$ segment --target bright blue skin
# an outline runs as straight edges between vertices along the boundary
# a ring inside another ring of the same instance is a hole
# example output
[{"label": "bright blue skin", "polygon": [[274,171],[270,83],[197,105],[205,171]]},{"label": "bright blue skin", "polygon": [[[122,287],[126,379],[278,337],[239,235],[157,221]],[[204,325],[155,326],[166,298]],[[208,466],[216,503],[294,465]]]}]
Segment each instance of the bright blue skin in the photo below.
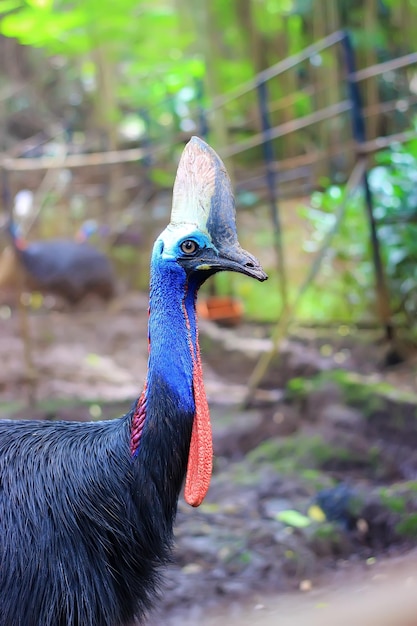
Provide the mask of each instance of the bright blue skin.
[{"label": "bright blue skin", "polygon": [[[148,368],[148,389],[152,383],[152,379],[162,377],[179,395],[184,407],[194,412],[194,403],[192,381],[193,363],[189,343],[189,333],[184,312],[184,306],[187,313],[193,346],[195,355],[197,351],[197,325],[195,303],[198,290],[205,278],[203,272],[187,275],[185,270],[178,262],[178,258],[185,256],[180,247],[184,240],[193,240],[201,248],[214,248],[209,239],[204,233],[192,229],[189,235],[184,236],[172,245],[164,239],[165,231],[155,243],[151,259],[149,339],[151,347]],[[175,363],[171,358],[175,352]]]},{"label": "bright blue skin", "polygon": [[[162,259],[160,252],[162,244],[159,240],[155,245],[151,263],[150,304],[149,331],[150,351],[148,367],[147,388],[151,388],[154,380],[164,379],[173,388],[184,408],[194,412],[194,402],[192,390],[192,377],[193,367],[188,338],[188,334],[183,308],[184,295],[186,290],[187,278],[184,269],[175,262]],[[195,328],[195,317],[192,311],[190,322]],[[171,357],[175,354],[175,360]]]}]

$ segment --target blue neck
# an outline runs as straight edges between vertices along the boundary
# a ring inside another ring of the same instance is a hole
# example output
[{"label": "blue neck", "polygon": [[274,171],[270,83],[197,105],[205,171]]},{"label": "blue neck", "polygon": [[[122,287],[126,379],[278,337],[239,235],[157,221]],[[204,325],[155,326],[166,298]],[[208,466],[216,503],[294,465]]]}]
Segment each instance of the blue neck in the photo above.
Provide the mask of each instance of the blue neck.
[{"label": "blue neck", "polygon": [[145,416],[143,429],[135,458],[136,482],[141,488],[141,500],[139,504],[159,515],[160,523],[169,535],[171,531],[178,497],[186,472],[195,408],[193,388],[193,363],[190,341],[196,341],[195,295],[199,285],[189,286],[185,272],[177,263],[162,260],[160,256],[154,253],[151,264],[149,338],[150,344],[144,408]]},{"label": "blue neck", "polygon": [[162,261],[154,255],[151,265],[149,335],[150,349],[148,367],[147,387],[148,391],[161,380],[172,390],[172,394],[177,397],[184,411],[194,413],[193,380],[193,364],[190,343],[190,334],[195,351],[197,338],[197,328],[195,310],[195,301],[197,286],[188,284],[185,272],[177,263]]}]

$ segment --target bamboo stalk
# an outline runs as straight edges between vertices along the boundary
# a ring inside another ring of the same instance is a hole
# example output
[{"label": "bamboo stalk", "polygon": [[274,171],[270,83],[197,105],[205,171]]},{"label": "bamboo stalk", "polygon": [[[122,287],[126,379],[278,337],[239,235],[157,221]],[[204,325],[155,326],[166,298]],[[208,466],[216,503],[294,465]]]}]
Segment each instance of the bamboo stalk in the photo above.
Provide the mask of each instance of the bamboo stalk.
[{"label": "bamboo stalk", "polygon": [[[369,36],[365,52],[365,62],[368,67],[376,65],[377,57],[375,47],[371,42],[375,34],[377,27],[377,10],[378,12],[377,0],[368,0],[364,5],[364,27]],[[367,81],[365,85],[366,101],[367,106],[374,107],[378,102],[378,85],[376,80],[372,79]],[[367,138],[370,139],[375,138],[377,134],[377,123],[378,121],[376,117],[369,117],[367,124]]]}]

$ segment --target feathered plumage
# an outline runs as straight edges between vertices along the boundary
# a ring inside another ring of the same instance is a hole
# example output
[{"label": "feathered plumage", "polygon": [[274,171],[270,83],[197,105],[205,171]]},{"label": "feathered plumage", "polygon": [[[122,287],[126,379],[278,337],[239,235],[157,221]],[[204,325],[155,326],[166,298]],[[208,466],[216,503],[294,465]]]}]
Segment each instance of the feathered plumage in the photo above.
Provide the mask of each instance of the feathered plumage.
[{"label": "feathered plumage", "polygon": [[106,255],[86,242],[79,242],[66,239],[54,239],[41,241],[27,242],[20,238],[15,224],[11,222],[8,227],[12,241],[15,254],[24,271],[24,275],[26,286],[31,289],[48,292],[61,296],[72,304],[79,303],[87,294],[95,294],[107,300],[115,294],[115,282],[113,270],[110,260]]}]

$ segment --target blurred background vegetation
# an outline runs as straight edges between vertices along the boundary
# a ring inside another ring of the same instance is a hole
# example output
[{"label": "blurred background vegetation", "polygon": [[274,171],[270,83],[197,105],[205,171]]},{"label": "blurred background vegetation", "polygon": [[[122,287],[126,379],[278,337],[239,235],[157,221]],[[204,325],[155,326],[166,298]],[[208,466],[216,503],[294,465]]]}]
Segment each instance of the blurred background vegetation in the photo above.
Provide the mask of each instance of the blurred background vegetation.
[{"label": "blurred background vegetation", "polygon": [[[358,69],[370,68],[414,52],[417,2],[409,0],[337,0],[235,0],[226,3],[183,0],[123,0],[117,3],[107,0],[3,0],[0,6],[0,137],[3,152],[10,158],[51,157],[62,159],[62,167],[50,171],[20,168],[9,162],[8,193],[12,198],[24,188],[35,192],[36,219],[30,215],[31,237],[73,236],[87,220],[95,220],[93,239],[100,246],[109,249],[127,286],[146,288],[148,249],[168,210],[162,193],[171,189],[177,157],[190,134],[205,135],[225,160],[236,186],[243,238],[251,241],[273,278],[268,293],[238,277],[222,277],[216,282],[219,293],[232,291],[245,301],[248,316],[263,321],[275,321],[283,306],[277,259],[276,225],[271,222],[263,153],[262,125],[257,79],[281,63],[285,65],[268,80],[268,113],[271,126],[279,131],[273,143],[281,225],[289,298],[294,297],[334,218],[356,158],[350,112],[345,105],[348,90],[343,55],[338,43],[297,60],[297,54],[343,28],[351,34]],[[396,143],[374,158],[370,151],[370,181],[393,315],[412,325],[416,310],[417,255],[414,181],[417,143]],[[303,321],[373,321],[376,315],[372,253],[362,191],[358,190],[347,199],[346,214],[327,251],[317,280],[311,281],[296,314]],[[365,77],[360,84],[368,140],[412,130],[417,102],[417,76],[412,58],[409,65]],[[66,156],[137,148],[146,150],[141,156],[121,154],[110,167],[102,159],[97,166],[67,168]]]}]

